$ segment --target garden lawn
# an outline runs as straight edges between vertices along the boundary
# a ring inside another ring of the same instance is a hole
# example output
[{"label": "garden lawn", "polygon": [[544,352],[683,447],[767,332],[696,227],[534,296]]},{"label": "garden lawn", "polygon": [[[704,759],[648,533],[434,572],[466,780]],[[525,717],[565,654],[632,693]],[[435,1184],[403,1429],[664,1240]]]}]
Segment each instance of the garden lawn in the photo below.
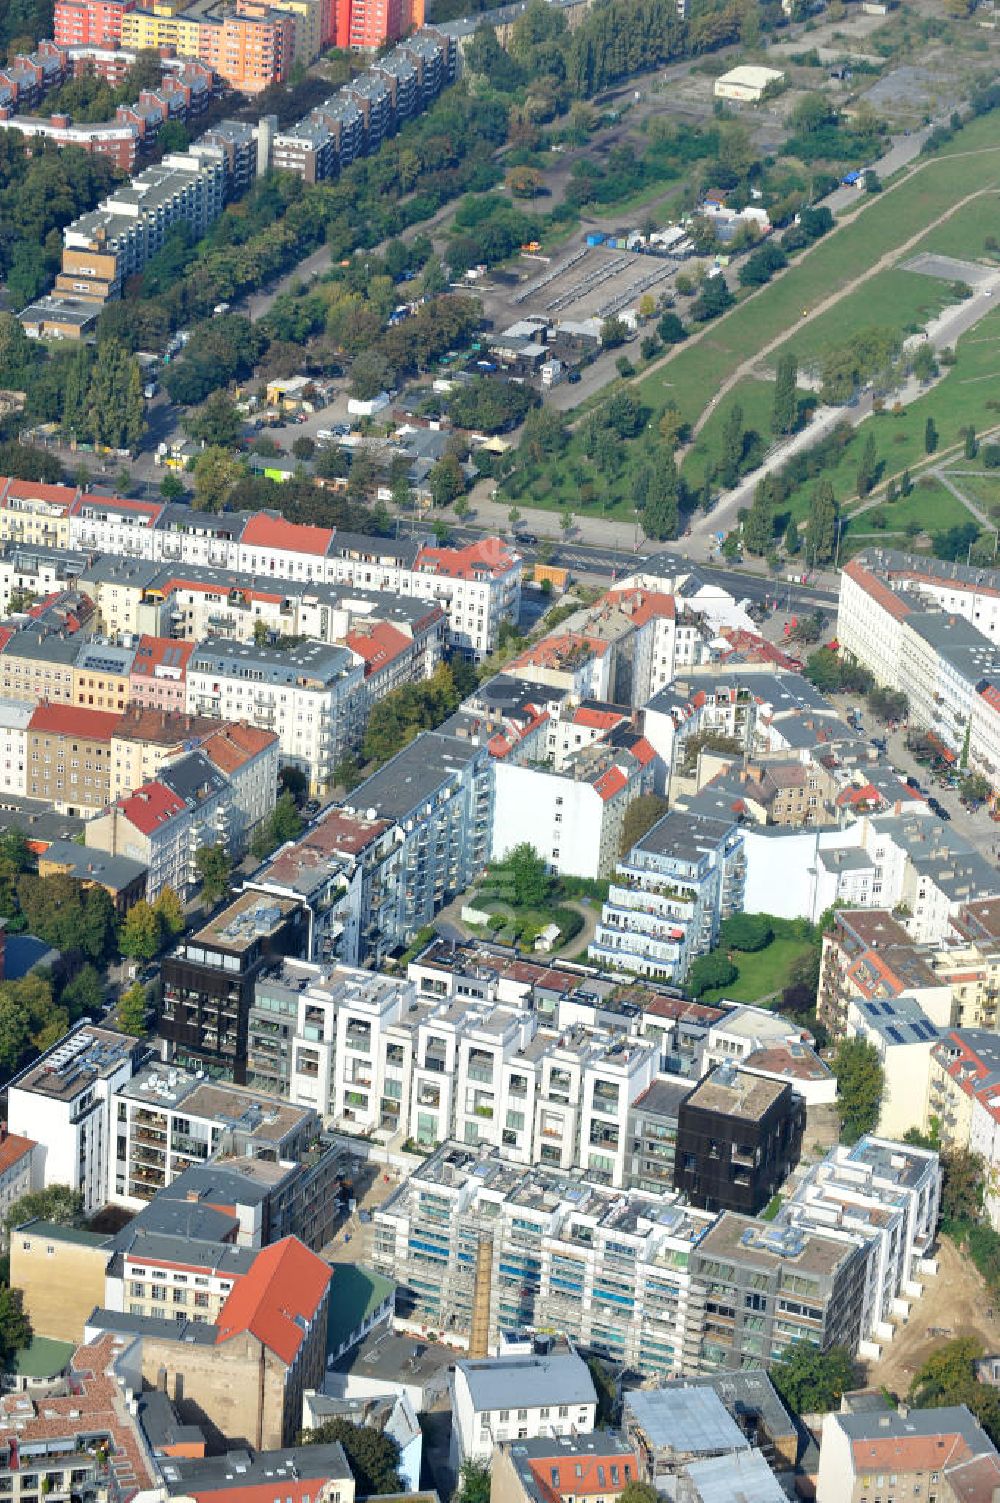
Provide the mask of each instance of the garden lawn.
[{"label": "garden lawn", "polygon": [[[1000,472],[985,472],[978,474],[954,473],[951,477],[956,487],[989,514],[991,508],[1000,506]],[[968,466],[974,465],[975,461],[966,461],[960,457],[954,464],[954,469],[959,472]]]},{"label": "garden lawn", "polygon": [[[924,531],[932,533],[970,522],[978,524],[977,520],[948,489],[933,477],[927,476],[916,481],[909,497],[900,497],[893,503],[884,503],[849,520],[844,532],[842,548],[842,560],[862,548],[878,543],[886,534],[904,532],[908,523],[915,523]],[[877,514],[886,518],[886,527],[879,530],[873,519]]]},{"label": "garden lawn", "polygon": [[757,952],[732,952],[732,960],[740,972],[737,980],[727,986],[706,992],[698,999],[709,1004],[725,999],[741,1002],[756,1003],[772,997],[791,984],[791,974],[795,962],[810,950],[810,943],[806,940],[776,933],[770,944]]},{"label": "garden lawn", "polygon": [[794,262],[789,269],[710,328],[704,340],[682,347],[669,362],[637,383],[641,399],[658,410],[673,394],[684,417],[693,423],[737,364],[752,358],[766,344],[787,331],[791,341],[797,320],[811,307],[865,272],[878,258],[894,250],[969,193],[1000,183],[1000,120],[994,112],[970,124],[959,135],[962,150],[930,160],[897,188],[869,200],[848,222],[836,228]]}]

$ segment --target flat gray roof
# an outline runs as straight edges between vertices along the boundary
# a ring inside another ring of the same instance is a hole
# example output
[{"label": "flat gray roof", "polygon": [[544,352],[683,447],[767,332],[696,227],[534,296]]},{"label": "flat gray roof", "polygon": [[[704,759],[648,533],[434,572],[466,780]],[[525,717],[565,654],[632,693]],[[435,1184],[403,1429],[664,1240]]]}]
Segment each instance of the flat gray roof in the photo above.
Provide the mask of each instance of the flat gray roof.
[{"label": "flat gray roof", "polygon": [[624,1400],[626,1422],[629,1415],[641,1429],[651,1449],[687,1453],[711,1453],[749,1450],[749,1443],[716,1392],[710,1388],[661,1388],[652,1390],[637,1390],[626,1393]]},{"label": "flat gray roof", "polygon": [[465,1376],[475,1411],[482,1412],[509,1406],[534,1407],[549,1404],[569,1404],[584,1405],[596,1403],[596,1395],[592,1378],[585,1362],[574,1353],[558,1353],[546,1356],[527,1355],[458,1361],[455,1368]]}]

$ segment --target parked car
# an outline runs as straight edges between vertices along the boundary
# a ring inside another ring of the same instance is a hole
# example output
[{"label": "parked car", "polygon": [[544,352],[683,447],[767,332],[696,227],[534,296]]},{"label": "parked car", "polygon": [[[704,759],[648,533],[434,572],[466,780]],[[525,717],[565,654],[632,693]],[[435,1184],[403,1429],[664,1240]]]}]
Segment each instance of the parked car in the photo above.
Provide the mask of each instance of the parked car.
[{"label": "parked car", "polygon": [[568,384],[579,384],[582,378],[581,373],[577,370],[571,370],[567,376],[567,380]]}]

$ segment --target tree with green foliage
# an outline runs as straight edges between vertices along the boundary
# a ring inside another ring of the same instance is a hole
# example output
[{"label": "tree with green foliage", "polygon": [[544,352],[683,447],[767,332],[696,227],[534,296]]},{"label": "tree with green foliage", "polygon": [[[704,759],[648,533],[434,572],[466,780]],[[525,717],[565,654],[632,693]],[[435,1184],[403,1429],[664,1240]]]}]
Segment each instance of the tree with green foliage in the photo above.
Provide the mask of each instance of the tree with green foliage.
[{"label": "tree with green foliage", "polygon": [[794,557],[801,549],[801,539],[798,526],[794,518],[789,518],[784,537],[784,548],[788,557]]},{"label": "tree with green foliage", "polygon": [[158,895],[152,906],[157,917],[165,940],[175,939],[185,931],[186,923],[183,906],[176,892],[170,886],[165,886]]},{"label": "tree with green foliage", "polygon": [[938,363],[934,352],[934,348],[928,340],[924,340],[917,347],[912,356],[911,367],[914,376],[922,383],[926,383],[932,380],[938,373]]},{"label": "tree with green foliage", "polygon": [[984,802],[990,797],[991,787],[989,780],[979,773],[968,773],[962,779],[959,786],[959,794],[961,799],[968,802]]},{"label": "tree with green foliage", "polygon": [[211,512],[218,512],[222,510],[234,487],[246,472],[246,467],[240,458],[221,446],[210,445],[197,455],[193,463],[194,489],[192,504],[196,509]]},{"label": "tree with green foliage", "polygon": [[964,455],[967,460],[971,460],[975,459],[979,451],[979,445],[974,425],[970,424],[965,428],[963,437]]},{"label": "tree with green foliage", "polygon": [[491,1471],[489,1461],[477,1461],[470,1458],[461,1463],[458,1487],[453,1499],[453,1503],[489,1503],[491,1492]]},{"label": "tree with green foliage", "polygon": [[792,433],[796,426],[798,414],[797,389],[798,366],[795,353],[788,353],[780,356],[777,362],[771,426],[774,433],[780,435]]},{"label": "tree with green foliage", "polygon": [[222,899],[228,891],[231,877],[232,865],[229,855],[224,846],[217,844],[201,846],[195,854],[195,867],[202,886],[202,895],[209,904],[213,904]]},{"label": "tree with green foliage", "polygon": [[454,453],[446,453],[432,468],[428,477],[428,481],[434,505],[441,507],[445,506],[456,500],[465,490],[465,478],[459,461]]},{"label": "tree with green foliage", "polygon": [[81,1192],[65,1184],[55,1184],[28,1192],[11,1205],[4,1218],[4,1227],[6,1232],[31,1220],[40,1220],[62,1226],[78,1228],[84,1224],[84,1200]]},{"label": "tree with green foliage", "polygon": [[363,749],[365,759],[380,766],[404,747],[422,730],[433,729],[456,710],[461,700],[452,666],[441,663],[430,679],[403,685],[388,694],[373,706],[365,731]]},{"label": "tree with green foliage", "polygon": [[616,1384],[613,1375],[603,1361],[595,1356],[590,1356],[586,1360],[597,1398],[597,1424],[599,1428],[612,1425],[616,1416],[618,1397]]},{"label": "tree with green foliage", "polygon": [[880,465],[876,437],[873,429],[869,428],[865,441],[857,472],[856,483],[858,494],[863,498],[869,495],[877,481]]},{"label": "tree with green foliage", "polygon": [[719,950],[697,958],[690,967],[686,980],[686,988],[695,999],[699,998],[707,991],[725,988],[738,978],[738,968]]},{"label": "tree with green foliage", "polygon": [[854,1358],[845,1346],[834,1346],[824,1353],[808,1341],[796,1341],[769,1369],[769,1376],[782,1399],[795,1415],[829,1412],[839,1407],[842,1394],[856,1384]]},{"label": "tree with green foliage", "polygon": [[924,432],[924,444],[925,452],[929,455],[934,453],[938,446],[939,437],[935,422],[930,415],[926,420]]},{"label": "tree with green foliage", "polygon": [[286,790],[279,798],[269,816],[259,824],[251,840],[251,852],[256,859],[263,859],[279,846],[297,838],[301,833],[303,826],[295,801],[291,793]]},{"label": "tree with green foliage", "polygon": [[71,1022],[86,1013],[97,1013],[103,1003],[105,988],[101,973],[91,964],[87,963],[81,967],[62,989],[59,1000],[61,1008],[66,1010]]},{"label": "tree with green foliage", "polygon": [[830,562],[834,558],[838,510],[831,482],[826,478],[821,478],[817,483],[811,496],[805,534],[805,557],[813,567]]},{"label": "tree with green foliage", "polygon": [[652,1484],[635,1479],[626,1483],[623,1489],[618,1495],[617,1503],[660,1503],[660,1494]]},{"label": "tree with green foliage", "polygon": [[101,961],[113,954],[115,946],[115,915],[111,897],[99,886],[86,887],[74,877],[62,873],[41,877],[25,873],[18,878],[16,885],[18,904],[29,930],[54,948],[64,951],[81,950],[90,960]]},{"label": "tree with green foliage", "polygon": [[209,445],[231,448],[236,446],[242,435],[244,419],[225,390],[218,389],[210,393],[204,404],[184,416],[183,426],[191,436]]},{"label": "tree with green foliage", "polygon": [[31,1341],[33,1332],[29,1316],[24,1308],[22,1290],[2,1284],[0,1288],[0,1365],[6,1366],[17,1351]]},{"label": "tree with green foliage", "polygon": [[735,485],[739,475],[744,453],[744,414],[740,404],[734,403],[728,411],[722,428],[719,473],[723,486],[728,489]]},{"label": "tree with green foliage", "polygon": [[370,1426],[357,1425],[342,1417],[336,1417],[311,1430],[303,1431],[298,1437],[298,1444],[303,1445],[340,1443],[345,1451],[359,1498],[399,1493],[402,1487],[399,1470],[400,1446],[391,1436]]},{"label": "tree with green foliage", "polygon": [[118,340],[107,340],[98,344],[86,400],[87,419],[89,432],[95,443],[109,448],[134,450],[138,445],[143,429],[143,393],[141,372],[137,361]]},{"label": "tree with green foliage", "polygon": [[884,1072],[876,1049],[869,1041],[859,1038],[845,1038],[839,1042],[833,1061],[833,1070],[838,1086],[837,1110],[841,1125],[841,1141],[852,1146],[862,1136],[875,1130],[879,1118],[884,1087]]},{"label": "tree with green foliage", "polygon": [[667,310],[661,317],[657,326],[659,336],[664,344],[671,345],[682,342],[687,336],[687,332],[680,318],[672,311]]},{"label": "tree with green foliage", "polygon": [[727,284],[724,276],[720,273],[706,278],[698,297],[691,305],[691,316],[695,322],[704,323],[718,317],[734,305],[735,299]]},{"label": "tree with green foliage", "polygon": [[161,947],[163,937],[159,916],[145,898],[141,899],[127,911],[119,931],[119,948],[122,955],[134,960],[149,961],[157,954]]},{"label": "tree with green foliage", "polygon": [[626,811],[623,821],[619,855],[624,858],[631,849],[668,811],[668,800],[656,794],[647,794],[634,799]]},{"label": "tree with green foliage", "polygon": [[724,949],[732,949],[745,952],[755,952],[765,948],[772,941],[774,934],[772,923],[767,914],[737,912],[724,919],[720,927],[719,946]]},{"label": "tree with green foliage", "polygon": [[123,1033],[139,1038],[145,1038],[147,1031],[147,999],[145,987],[137,981],[122,995],[116,1011],[117,1022]]},{"label": "tree with green foliage", "polygon": [[661,446],[657,451],[654,462],[650,470],[646,502],[642,515],[643,529],[647,536],[662,542],[677,536],[679,520],[680,484],[674,456],[667,446]]},{"label": "tree with green foliage", "polygon": [[757,556],[763,556],[771,549],[774,535],[774,496],[773,483],[766,476],[758,482],[754,492],[753,503],[743,523],[743,543],[748,552]]},{"label": "tree with green foliage", "polygon": [[490,865],[487,881],[490,890],[516,908],[539,908],[544,906],[551,896],[553,881],[544,860],[530,843],[522,842],[507,851],[503,859]]},{"label": "tree with green foliage", "polygon": [[948,1148],[941,1155],[942,1184],[941,1201],[941,1215],[947,1221],[977,1221],[982,1215],[986,1185],[986,1172],[982,1158],[969,1150],[961,1148]]}]

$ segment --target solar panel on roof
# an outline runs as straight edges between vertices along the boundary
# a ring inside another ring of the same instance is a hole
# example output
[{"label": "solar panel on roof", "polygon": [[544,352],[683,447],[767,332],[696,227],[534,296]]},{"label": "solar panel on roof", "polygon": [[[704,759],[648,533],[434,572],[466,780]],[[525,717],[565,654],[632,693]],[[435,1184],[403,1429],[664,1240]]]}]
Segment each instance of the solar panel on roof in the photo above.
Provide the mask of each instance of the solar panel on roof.
[{"label": "solar panel on roof", "polygon": [[904,1036],[899,1029],[892,1025],[888,1025],[886,1029],[887,1034],[893,1039],[893,1041],[900,1044],[904,1042]]}]

